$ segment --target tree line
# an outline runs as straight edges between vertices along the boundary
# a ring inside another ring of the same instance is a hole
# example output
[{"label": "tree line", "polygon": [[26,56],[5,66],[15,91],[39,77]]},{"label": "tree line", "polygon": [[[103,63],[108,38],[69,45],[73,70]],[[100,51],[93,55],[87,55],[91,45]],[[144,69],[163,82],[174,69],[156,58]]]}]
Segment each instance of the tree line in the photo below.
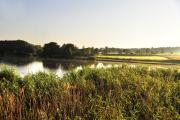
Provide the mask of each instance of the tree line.
[{"label": "tree line", "polygon": [[31,44],[25,41],[21,40],[14,40],[10,41],[4,40],[5,41],[0,41],[0,56],[7,56],[11,55],[18,56],[37,56],[42,57],[61,58],[65,58],[84,57],[91,57],[97,54],[105,54],[131,55],[151,55],[163,53],[170,53],[172,54],[176,52],[180,52],[180,47],[169,47],[149,48],[133,48],[129,49],[117,48],[109,48],[107,47],[101,48],[87,47],[89,48],[82,47],[84,48],[79,48],[73,44],[69,43],[68,44],[64,44],[61,46],[57,43],[56,42],[52,42],[48,43],[43,46]]},{"label": "tree line", "polygon": [[164,47],[152,48],[154,47],[150,48],[131,48],[127,49],[119,48],[110,48],[106,47],[104,48],[99,48],[101,49],[97,50],[103,54],[108,54],[106,55],[111,54],[111,55],[113,54],[118,55],[116,54],[121,55],[151,55],[162,54],[166,53],[171,54],[173,54],[177,52],[180,52],[180,47]]},{"label": "tree line", "polygon": [[97,49],[91,48],[84,48],[80,49],[73,44],[70,43],[66,44],[61,45],[63,46],[57,45],[59,44],[55,42],[51,42],[44,45],[43,47],[39,45],[34,45],[22,40],[15,40],[10,41],[4,40],[6,41],[0,41],[0,56],[7,56],[11,55],[18,56],[36,56],[43,57],[60,58],[73,58],[77,56],[89,57],[93,56],[98,53]]}]

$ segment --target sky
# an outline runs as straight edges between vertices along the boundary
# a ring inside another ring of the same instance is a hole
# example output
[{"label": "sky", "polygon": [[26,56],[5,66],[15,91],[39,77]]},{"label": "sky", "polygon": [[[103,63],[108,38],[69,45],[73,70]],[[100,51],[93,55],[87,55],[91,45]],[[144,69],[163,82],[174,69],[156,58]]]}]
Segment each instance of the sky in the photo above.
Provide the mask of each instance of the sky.
[{"label": "sky", "polygon": [[65,43],[72,43],[80,47],[84,46],[87,47],[102,47],[109,46],[107,47],[129,48],[152,47],[159,47],[180,46],[180,0],[0,0],[0,40],[15,40],[20,39],[34,44],[38,44],[42,45],[51,41],[56,42],[61,45]]}]

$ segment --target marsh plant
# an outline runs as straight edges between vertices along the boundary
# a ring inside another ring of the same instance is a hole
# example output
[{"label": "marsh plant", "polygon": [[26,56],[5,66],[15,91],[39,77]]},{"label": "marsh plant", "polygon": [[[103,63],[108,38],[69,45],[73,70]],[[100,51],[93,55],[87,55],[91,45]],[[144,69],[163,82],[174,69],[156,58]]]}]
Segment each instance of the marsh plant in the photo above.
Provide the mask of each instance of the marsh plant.
[{"label": "marsh plant", "polygon": [[180,119],[180,74],[178,70],[172,69],[151,69],[139,66],[135,67],[131,67],[127,65],[120,66],[104,68],[99,68],[86,66],[78,70],[71,70],[61,78],[56,75],[57,74],[40,72],[35,74],[29,74],[22,78],[16,73],[14,69],[1,67],[0,74],[0,119],[7,120],[57,120],[61,119],[65,120],[69,119],[76,120],[99,120],[97,119],[106,120],[176,120]]}]

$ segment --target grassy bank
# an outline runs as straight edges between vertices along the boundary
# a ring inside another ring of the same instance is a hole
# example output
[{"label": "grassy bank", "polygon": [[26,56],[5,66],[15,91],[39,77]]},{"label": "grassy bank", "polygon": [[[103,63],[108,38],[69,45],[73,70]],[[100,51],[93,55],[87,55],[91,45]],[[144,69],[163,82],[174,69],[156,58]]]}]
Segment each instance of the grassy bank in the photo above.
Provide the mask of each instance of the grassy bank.
[{"label": "grassy bank", "polygon": [[179,114],[180,112],[180,73],[178,70],[170,69],[151,69],[143,67],[130,67],[126,65],[121,65],[123,66],[108,68],[95,68],[85,67],[81,70],[73,70],[68,73],[62,78],[60,78],[56,75],[52,73],[41,73],[27,75],[23,78],[20,78],[13,69],[1,68],[0,75],[0,119],[24,119],[28,120],[37,119],[70,119],[77,120],[84,119],[88,120],[99,119],[110,120],[114,119],[121,120],[130,120],[134,119],[141,120],[175,120],[180,118]]},{"label": "grassy bank", "polygon": [[125,56],[111,55],[100,55],[96,57],[103,58],[110,58],[114,59],[112,58],[119,59],[126,59],[139,60],[155,60],[153,61],[160,60],[167,60],[168,58],[161,56],[127,56],[129,55]]},{"label": "grassy bank", "polygon": [[135,63],[150,64],[163,64],[167,65],[165,64],[170,65],[180,65],[180,56],[178,55],[156,55],[138,56],[134,55],[130,56],[124,55],[120,56],[122,55],[97,55],[96,58],[96,60],[100,61],[115,62],[120,62]]}]

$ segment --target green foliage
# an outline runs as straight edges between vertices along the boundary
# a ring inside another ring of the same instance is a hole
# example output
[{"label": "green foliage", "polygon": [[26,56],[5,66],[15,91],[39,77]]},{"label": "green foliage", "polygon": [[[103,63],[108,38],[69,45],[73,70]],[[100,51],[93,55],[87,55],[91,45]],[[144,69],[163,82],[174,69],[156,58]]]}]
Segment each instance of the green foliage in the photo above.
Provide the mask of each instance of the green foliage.
[{"label": "green foliage", "polygon": [[34,45],[28,43],[22,40],[18,40],[14,41],[0,41],[0,47],[1,55],[10,55],[25,56],[30,56],[35,54],[35,49]]},{"label": "green foliage", "polygon": [[91,48],[87,48],[79,49],[73,44],[70,43],[66,44],[61,45],[63,46],[57,45],[59,44],[55,42],[51,42],[46,44],[42,47],[39,45],[34,45],[22,40],[15,40],[13,41],[0,41],[0,52],[1,52],[0,56],[36,56],[40,57],[55,58],[64,58],[68,59],[73,58],[77,56],[83,56],[88,58],[89,57],[93,56],[98,53],[98,49]]},{"label": "green foliage", "polygon": [[0,76],[0,80],[6,82],[10,82],[12,83],[17,79],[18,75],[17,77],[16,72],[13,68],[9,68],[5,66],[4,65],[2,69],[1,67]]},{"label": "green foliage", "polygon": [[175,53],[176,54],[178,54],[179,50],[180,52],[180,47],[166,47],[150,48],[131,48],[127,49],[117,48],[110,48],[107,47],[99,49],[99,52],[103,53],[105,55],[119,55],[117,54],[122,55],[156,55],[154,54],[158,55],[156,54],[161,55],[171,55]]},{"label": "green foliage", "polygon": [[87,66],[80,70],[75,69],[65,74],[63,78],[60,78],[56,75],[52,73],[45,73],[41,72],[39,73],[26,75],[23,79],[17,76],[15,72],[10,69],[2,69],[0,72],[1,77],[0,80],[0,119],[66,119],[79,120],[83,119],[96,120],[94,119],[110,120],[114,119],[121,120],[166,120],[164,119],[173,120],[179,119],[180,107],[180,74],[178,70],[170,69],[152,69],[145,67],[138,66],[136,67],[131,67],[127,65],[123,65],[118,67],[104,68],[92,68]]},{"label": "green foliage", "polygon": [[77,50],[77,47],[75,45],[71,44],[65,44],[61,47],[62,57],[67,58],[73,58]]},{"label": "green foliage", "polygon": [[45,44],[43,48],[42,55],[42,56],[47,57],[58,57],[58,55],[60,52],[60,47],[57,43],[53,42],[52,42]]},{"label": "green foliage", "polygon": [[[46,44],[42,47],[39,45],[34,45],[22,40],[17,40],[9,41],[11,40],[7,40],[3,41],[0,41],[0,52],[1,52],[0,56],[12,56],[10,55],[19,56],[35,56],[55,58],[70,58],[84,56],[82,57],[87,57],[87,58],[98,54],[102,54],[106,56],[110,56],[109,55],[112,57],[118,58],[118,56],[121,58],[126,55],[129,59],[134,58],[139,58],[139,56],[146,56],[145,58],[147,59],[146,57],[156,55],[165,56],[164,58],[162,57],[154,56],[155,58],[159,60],[167,58],[173,60],[179,60],[178,52],[180,52],[180,47],[169,47],[149,48],[132,48],[128,49],[116,48],[107,48],[109,47],[102,48],[98,48],[90,47],[79,49],[73,44],[70,43],[64,44],[61,46],[57,43],[55,42],[51,42]],[[153,60],[155,59],[151,59],[149,60]]]}]

